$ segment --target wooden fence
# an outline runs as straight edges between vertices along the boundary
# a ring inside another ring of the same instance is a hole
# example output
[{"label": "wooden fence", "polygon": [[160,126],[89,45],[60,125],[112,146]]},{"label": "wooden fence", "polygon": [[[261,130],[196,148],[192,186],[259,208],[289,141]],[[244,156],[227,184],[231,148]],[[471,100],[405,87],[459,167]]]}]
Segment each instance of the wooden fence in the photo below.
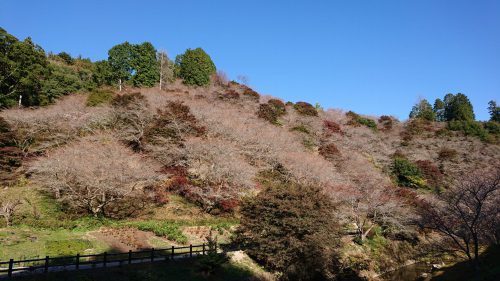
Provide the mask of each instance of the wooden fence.
[{"label": "wooden fence", "polygon": [[208,245],[203,244],[201,245],[192,245],[180,247],[174,247],[158,249],[152,248],[150,250],[132,251],[121,253],[109,253],[105,252],[101,254],[68,256],[62,257],[51,257],[23,260],[15,260],[11,259],[6,262],[0,262],[0,278],[6,276],[11,278],[14,272],[32,273],[46,273],[50,271],[71,270],[75,270],[93,268],[104,268],[108,266],[120,266],[124,264],[141,263],[165,260],[173,260],[182,257],[188,258],[202,254],[203,255],[211,251],[217,252],[217,244],[214,249],[209,249]]}]

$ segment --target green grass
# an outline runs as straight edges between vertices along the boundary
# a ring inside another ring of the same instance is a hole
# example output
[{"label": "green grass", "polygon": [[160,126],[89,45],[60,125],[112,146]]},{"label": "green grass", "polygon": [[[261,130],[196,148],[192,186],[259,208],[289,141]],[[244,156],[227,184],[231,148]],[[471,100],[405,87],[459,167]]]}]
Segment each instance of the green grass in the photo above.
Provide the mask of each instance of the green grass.
[{"label": "green grass", "polygon": [[187,237],[183,234],[181,229],[181,225],[177,223],[156,221],[140,221],[136,222],[130,222],[123,224],[129,226],[133,226],[140,230],[145,231],[152,231],[155,235],[160,236],[166,237],[170,240],[183,244],[187,243]]},{"label": "green grass", "polygon": [[66,230],[62,229],[58,230],[40,230],[23,226],[21,227],[15,227],[0,229],[0,260],[5,261],[11,258],[18,260],[23,259],[38,258],[48,256],[57,256],[72,255],[78,253],[100,253],[109,249],[108,245],[100,241],[85,237],[85,232]]},{"label": "green grass", "polygon": [[62,240],[51,240],[45,241],[46,254],[49,256],[73,256],[79,253],[86,252],[84,251],[93,247],[92,243],[88,240],[79,238],[72,238],[74,239]]}]

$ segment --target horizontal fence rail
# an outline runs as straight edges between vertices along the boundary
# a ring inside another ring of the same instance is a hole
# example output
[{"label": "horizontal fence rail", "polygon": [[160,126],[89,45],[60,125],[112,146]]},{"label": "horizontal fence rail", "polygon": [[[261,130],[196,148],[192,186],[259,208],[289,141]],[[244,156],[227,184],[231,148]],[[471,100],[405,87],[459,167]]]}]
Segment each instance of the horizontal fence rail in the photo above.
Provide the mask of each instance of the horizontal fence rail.
[{"label": "horizontal fence rail", "polygon": [[153,248],[146,250],[122,252],[123,253],[109,253],[81,255],[58,257],[50,257],[21,260],[10,259],[9,261],[0,262],[0,277],[12,277],[14,273],[46,273],[54,269],[64,270],[65,269],[70,269],[74,270],[94,268],[104,268],[108,266],[120,266],[124,264],[140,263],[144,263],[165,260],[163,261],[173,260],[180,257],[187,258],[200,255],[204,255],[210,252],[217,252],[217,243],[211,250],[206,243],[199,245],[193,245],[178,247],[173,246],[169,248],[165,248],[157,249]]}]

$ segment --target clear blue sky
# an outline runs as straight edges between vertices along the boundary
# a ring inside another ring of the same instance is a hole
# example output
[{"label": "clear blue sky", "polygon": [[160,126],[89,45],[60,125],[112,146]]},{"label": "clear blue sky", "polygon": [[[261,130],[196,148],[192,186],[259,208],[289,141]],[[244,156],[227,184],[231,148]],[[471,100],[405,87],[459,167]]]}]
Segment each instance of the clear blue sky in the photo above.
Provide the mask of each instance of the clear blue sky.
[{"label": "clear blue sky", "polygon": [[107,58],[107,50],[114,45],[126,41],[137,43],[150,40],[158,49],[163,48],[173,57],[188,48],[202,47],[211,55],[218,68],[223,70],[233,79],[240,73],[249,76],[251,86],[263,94],[269,94],[291,101],[305,100],[312,103],[319,102],[325,107],[350,109],[360,113],[377,115],[390,114],[405,119],[412,106],[420,96],[432,101],[449,93],[462,92],[469,96],[475,108],[476,117],[483,120],[488,118],[487,103],[492,98],[500,102],[500,0],[421,0],[263,1],[219,1],[215,0],[151,1],[113,1],[97,0],[75,1],[42,1],[0,0],[0,26],[21,39],[30,36],[47,51],[57,52],[64,51],[96,60]]}]

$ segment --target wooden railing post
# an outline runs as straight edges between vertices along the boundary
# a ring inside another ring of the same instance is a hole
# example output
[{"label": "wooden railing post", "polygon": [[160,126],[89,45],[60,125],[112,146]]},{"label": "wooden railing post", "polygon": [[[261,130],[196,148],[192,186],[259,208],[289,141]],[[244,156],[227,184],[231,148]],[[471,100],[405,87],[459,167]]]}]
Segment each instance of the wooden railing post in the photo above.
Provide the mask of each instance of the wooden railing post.
[{"label": "wooden railing post", "polygon": [[8,277],[12,277],[13,267],[14,260],[12,259],[10,259],[9,262],[8,273]]},{"label": "wooden railing post", "polygon": [[151,262],[154,262],[154,248],[151,248]]},{"label": "wooden railing post", "polygon": [[44,271],[46,273],[48,272],[49,264],[49,256],[46,256],[45,260]]},{"label": "wooden railing post", "polygon": [[203,243],[202,248],[202,252],[204,256],[205,254],[205,243]]},{"label": "wooden railing post", "polygon": [[106,266],[107,262],[107,252],[104,252],[103,257],[103,267],[106,267],[107,265]]},{"label": "wooden railing post", "polygon": [[132,252],[133,251],[129,250],[128,255],[128,264],[131,264],[132,260]]},{"label": "wooden railing post", "polygon": [[76,270],[79,270],[80,258],[80,256],[79,252],[76,256]]},{"label": "wooden railing post", "polygon": [[190,245],[190,256],[191,258],[193,253],[192,244],[190,244]]},{"label": "wooden railing post", "polygon": [[174,251],[175,249],[173,245],[171,248],[171,259],[174,260]]}]

